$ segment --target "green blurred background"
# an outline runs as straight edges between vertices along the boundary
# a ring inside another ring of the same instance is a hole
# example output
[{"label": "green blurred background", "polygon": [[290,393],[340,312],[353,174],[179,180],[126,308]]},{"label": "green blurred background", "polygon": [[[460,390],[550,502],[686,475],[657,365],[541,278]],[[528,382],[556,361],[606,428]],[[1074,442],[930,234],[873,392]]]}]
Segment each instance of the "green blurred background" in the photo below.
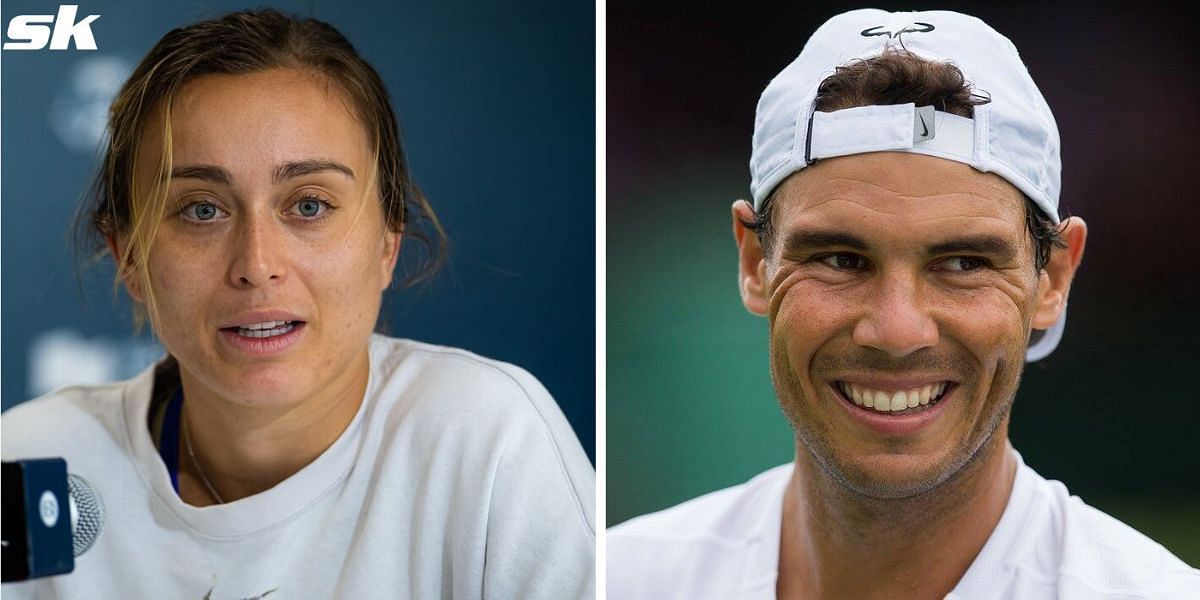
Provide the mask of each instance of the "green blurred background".
[{"label": "green blurred background", "polygon": [[[607,520],[611,525],[750,478],[762,470],[791,460],[794,449],[789,428],[777,407],[767,368],[766,321],[747,314],[738,298],[729,204],[748,194],[748,157],[754,106],[765,83],[796,56],[810,33],[831,15],[859,6],[827,2],[773,4],[745,2],[709,9],[690,3],[608,2],[607,114]],[[1189,28],[1194,24],[1147,3],[1104,11],[1082,3],[1009,4],[935,3],[921,8],[951,8],[979,16],[1013,40],[1056,115],[1063,141],[1063,213],[1084,216],[1091,229],[1087,253],[1071,297],[1070,321],[1064,341],[1050,358],[1026,369],[1012,418],[1010,438],[1027,463],[1045,477],[1063,481],[1075,495],[1149,535],[1191,565],[1200,565],[1200,464],[1195,442],[1200,432],[1190,403],[1199,395],[1189,378],[1199,357],[1200,300],[1195,279],[1200,266],[1200,239],[1194,232],[1200,205],[1189,164],[1200,156],[1199,57]],[[877,1],[877,7],[899,11],[913,6]]]}]

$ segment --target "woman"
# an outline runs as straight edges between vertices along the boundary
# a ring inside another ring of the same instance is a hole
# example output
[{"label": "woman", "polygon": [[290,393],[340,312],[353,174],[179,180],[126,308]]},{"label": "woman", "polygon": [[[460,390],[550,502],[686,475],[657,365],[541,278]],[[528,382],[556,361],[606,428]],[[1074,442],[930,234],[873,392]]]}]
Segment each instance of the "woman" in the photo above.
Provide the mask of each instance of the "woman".
[{"label": "woman", "polygon": [[432,209],[411,183],[387,93],[376,73],[332,26],[310,19],[298,20],[270,10],[236,13],[169,32],[143,59],[112,104],[109,142],[90,219],[117,262],[120,281],[141,308],[169,357],[128,382],[64,389],[6,412],[2,450],[6,459],[58,455],[96,487],[108,512],[106,529],[70,575],[5,587],[6,597],[379,598],[590,598],[594,583],[593,471],[556,404],[532,376],[517,368],[462,351],[373,335],[383,292],[391,283],[403,238],[425,223],[434,258],[445,247]]}]

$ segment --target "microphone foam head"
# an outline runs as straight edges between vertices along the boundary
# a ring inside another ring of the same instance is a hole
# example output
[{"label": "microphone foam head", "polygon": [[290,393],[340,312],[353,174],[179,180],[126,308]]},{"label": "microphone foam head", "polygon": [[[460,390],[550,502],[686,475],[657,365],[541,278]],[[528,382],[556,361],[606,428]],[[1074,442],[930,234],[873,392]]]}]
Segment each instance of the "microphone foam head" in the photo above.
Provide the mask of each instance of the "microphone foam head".
[{"label": "microphone foam head", "polygon": [[99,496],[85,479],[75,474],[68,474],[68,480],[70,503],[70,510],[72,525],[74,556],[78,557],[89,549],[101,533],[104,522],[104,506]]}]

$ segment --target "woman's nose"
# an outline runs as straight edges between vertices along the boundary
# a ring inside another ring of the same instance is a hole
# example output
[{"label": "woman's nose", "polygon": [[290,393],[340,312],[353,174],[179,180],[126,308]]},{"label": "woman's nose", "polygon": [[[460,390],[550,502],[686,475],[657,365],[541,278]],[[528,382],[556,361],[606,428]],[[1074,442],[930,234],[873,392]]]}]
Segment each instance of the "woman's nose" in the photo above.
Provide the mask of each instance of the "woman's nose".
[{"label": "woman's nose", "polygon": [[232,252],[233,256],[229,272],[230,282],[237,288],[265,286],[271,280],[281,280],[286,274],[286,262],[282,251],[280,235],[275,226],[263,217],[250,216],[240,223],[234,238]]}]

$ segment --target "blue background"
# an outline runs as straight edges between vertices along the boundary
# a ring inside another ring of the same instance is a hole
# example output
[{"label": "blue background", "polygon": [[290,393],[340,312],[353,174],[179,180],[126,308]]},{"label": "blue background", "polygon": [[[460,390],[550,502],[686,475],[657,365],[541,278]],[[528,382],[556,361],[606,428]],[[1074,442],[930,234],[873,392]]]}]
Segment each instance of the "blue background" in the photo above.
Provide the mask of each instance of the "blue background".
[{"label": "blue background", "polygon": [[[595,400],[595,162],[595,28],[593,3],[519,2],[308,2],[272,3],[278,10],[325,20],[338,27],[386,80],[398,116],[413,175],[440,217],[451,239],[451,263],[428,286],[390,291],[383,318],[391,335],[460,347],[521,366],[537,376],[556,398],[594,462]],[[111,260],[79,270],[69,242],[71,219],[98,164],[94,150],[72,151],[52,132],[53,106],[62,106],[68,76],[80,61],[110,56],[134,65],[168,29],[250,6],[229,2],[80,2],[78,20],[92,13],[102,17],[91,24],[98,51],[4,51],[2,66],[2,187],[0,191],[0,337],[2,356],[0,395],[5,409],[29,398],[30,344],[38,335],[65,326],[87,339],[118,340],[132,336],[131,312],[124,291],[113,301]],[[55,14],[59,3],[8,0],[0,14],[5,27],[14,14]]]}]

